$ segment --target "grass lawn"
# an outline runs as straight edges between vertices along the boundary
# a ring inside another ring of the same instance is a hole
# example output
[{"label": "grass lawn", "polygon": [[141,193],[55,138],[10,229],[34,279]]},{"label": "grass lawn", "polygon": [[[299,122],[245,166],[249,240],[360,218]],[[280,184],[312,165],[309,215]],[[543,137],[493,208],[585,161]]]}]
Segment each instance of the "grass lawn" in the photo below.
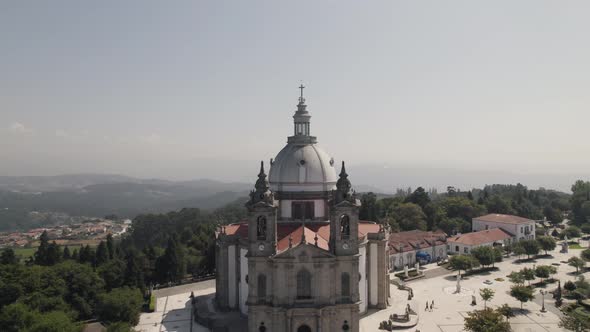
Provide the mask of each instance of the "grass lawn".
[{"label": "grass lawn", "polygon": [[21,260],[27,259],[28,257],[33,256],[34,253],[36,252],[37,248],[14,248],[14,251],[16,256],[21,258]]},{"label": "grass lawn", "polygon": [[586,248],[581,246],[579,243],[573,242],[568,242],[568,245],[570,249],[586,249]]},{"label": "grass lawn", "polygon": [[[21,258],[21,262],[34,255],[34,254],[37,250],[37,247],[30,247],[26,248],[13,248],[14,251],[16,256]],[[75,249],[79,250],[81,246],[80,244],[69,244],[68,247],[70,251],[70,253]],[[62,250],[66,246],[61,246]]]}]

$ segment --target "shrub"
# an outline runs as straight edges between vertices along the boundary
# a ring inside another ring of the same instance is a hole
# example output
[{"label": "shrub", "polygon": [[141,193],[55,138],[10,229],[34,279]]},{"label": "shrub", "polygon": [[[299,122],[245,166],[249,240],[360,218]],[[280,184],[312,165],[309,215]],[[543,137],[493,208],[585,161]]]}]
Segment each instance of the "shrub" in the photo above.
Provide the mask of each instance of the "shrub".
[{"label": "shrub", "polygon": [[154,294],[151,294],[150,296],[149,307],[149,311],[151,312],[155,312],[156,298]]},{"label": "shrub", "polygon": [[109,323],[121,321],[122,322],[126,322],[134,326],[138,323],[139,319],[140,309],[143,302],[143,298],[139,289],[125,287],[113,289],[110,293],[100,294],[97,306],[97,313],[100,320]]},{"label": "shrub", "polygon": [[569,280],[565,282],[563,287],[565,290],[572,291],[576,289],[576,287],[574,283],[571,281]]}]

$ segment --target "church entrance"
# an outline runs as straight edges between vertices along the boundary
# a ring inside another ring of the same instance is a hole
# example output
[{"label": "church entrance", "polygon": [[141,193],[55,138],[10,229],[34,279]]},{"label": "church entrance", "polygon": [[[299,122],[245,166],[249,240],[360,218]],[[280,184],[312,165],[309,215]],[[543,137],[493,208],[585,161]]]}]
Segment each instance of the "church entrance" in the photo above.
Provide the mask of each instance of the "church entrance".
[{"label": "church entrance", "polygon": [[311,328],[307,325],[301,325],[297,330],[297,332],[312,332]]}]

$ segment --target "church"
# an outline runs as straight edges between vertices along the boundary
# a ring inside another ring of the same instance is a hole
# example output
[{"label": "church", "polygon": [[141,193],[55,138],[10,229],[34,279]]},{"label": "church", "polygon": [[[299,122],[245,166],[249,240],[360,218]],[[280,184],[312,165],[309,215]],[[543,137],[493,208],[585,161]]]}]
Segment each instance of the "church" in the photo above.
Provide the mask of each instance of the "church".
[{"label": "church", "polygon": [[353,190],[343,161],[338,173],[334,159],[318,146],[316,137],[310,134],[310,117],[301,88],[301,94],[294,117],[294,133],[288,137],[286,146],[271,161],[267,175],[262,161],[257,180],[246,205],[248,212],[247,220],[223,226],[216,232],[216,304],[219,309],[238,311],[248,316],[248,332],[302,332],[359,331],[359,317],[371,309],[384,309],[389,303],[389,283],[387,245],[389,235],[387,229],[376,223],[359,220],[360,201]]}]

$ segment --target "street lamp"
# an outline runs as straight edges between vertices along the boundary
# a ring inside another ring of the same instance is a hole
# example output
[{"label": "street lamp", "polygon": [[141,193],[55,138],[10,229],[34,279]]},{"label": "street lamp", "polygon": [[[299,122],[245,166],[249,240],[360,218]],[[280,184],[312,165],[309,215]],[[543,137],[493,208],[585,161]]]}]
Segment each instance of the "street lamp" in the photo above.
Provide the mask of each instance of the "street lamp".
[{"label": "street lamp", "polygon": [[542,307],[541,312],[545,313],[546,311],[544,303],[544,295],[548,292],[541,290],[540,291],[540,292],[542,296]]}]

